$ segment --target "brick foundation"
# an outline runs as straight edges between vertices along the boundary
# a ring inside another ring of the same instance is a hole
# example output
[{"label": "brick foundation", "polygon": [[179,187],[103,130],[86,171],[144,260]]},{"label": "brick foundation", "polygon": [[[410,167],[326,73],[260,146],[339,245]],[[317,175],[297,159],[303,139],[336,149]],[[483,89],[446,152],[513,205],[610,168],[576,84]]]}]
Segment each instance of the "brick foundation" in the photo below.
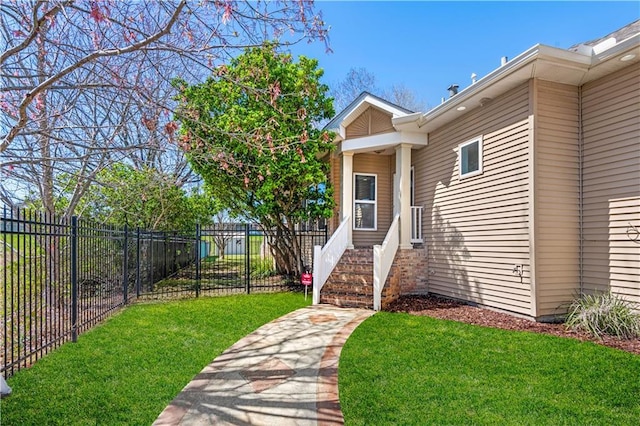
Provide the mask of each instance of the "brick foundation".
[{"label": "brick foundation", "polygon": [[384,310],[386,306],[397,299],[402,295],[411,294],[426,294],[428,291],[428,260],[427,251],[424,247],[406,250],[398,250],[382,293],[381,307]]}]

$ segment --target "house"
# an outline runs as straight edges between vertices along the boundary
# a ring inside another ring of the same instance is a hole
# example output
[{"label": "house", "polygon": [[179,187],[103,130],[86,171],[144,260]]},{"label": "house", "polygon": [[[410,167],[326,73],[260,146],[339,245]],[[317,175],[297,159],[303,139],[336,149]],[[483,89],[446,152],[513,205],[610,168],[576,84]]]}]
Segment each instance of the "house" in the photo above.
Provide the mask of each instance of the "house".
[{"label": "house", "polygon": [[564,49],[537,44],[462,90],[451,86],[451,97],[430,111],[413,113],[364,92],[326,126],[335,131],[337,148],[329,157],[337,208],[329,225],[332,237],[324,248],[316,247],[314,258],[314,301],[379,308],[402,294],[427,292],[463,300],[540,321],[551,320],[566,312],[567,305],[582,292],[611,291],[640,304],[640,53],[640,20],[601,39]]}]

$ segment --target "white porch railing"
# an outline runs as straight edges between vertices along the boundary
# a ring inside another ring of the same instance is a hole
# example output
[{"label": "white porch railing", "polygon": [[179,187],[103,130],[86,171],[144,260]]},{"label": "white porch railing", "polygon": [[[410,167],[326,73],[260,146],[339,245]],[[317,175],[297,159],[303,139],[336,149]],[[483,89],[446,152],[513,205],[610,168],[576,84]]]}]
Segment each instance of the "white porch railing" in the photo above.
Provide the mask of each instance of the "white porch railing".
[{"label": "white porch railing", "polygon": [[383,245],[374,245],[373,250],[373,264],[374,310],[378,312],[381,308],[381,294],[395,257],[399,244],[399,215],[396,215],[382,244]]},{"label": "white porch railing", "polygon": [[324,247],[318,246],[314,246],[313,291],[313,304],[320,304],[320,291],[347,248],[350,222],[350,217],[346,217],[341,223]]},{"label": "white porch railing", "polygon": [[411,206],[411,236],[410,243],[423,243],[422,228],[422,216],[423,206]]}]

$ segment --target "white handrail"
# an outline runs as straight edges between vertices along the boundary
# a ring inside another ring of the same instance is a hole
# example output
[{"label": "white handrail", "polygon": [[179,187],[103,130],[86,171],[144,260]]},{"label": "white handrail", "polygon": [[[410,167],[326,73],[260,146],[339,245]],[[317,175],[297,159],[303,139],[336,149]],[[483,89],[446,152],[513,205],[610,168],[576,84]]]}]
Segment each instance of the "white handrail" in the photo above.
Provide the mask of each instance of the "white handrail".
[{"label": "white handrail", "polygon": [[347,248],[348,244],[350,217],[346,217],[341,223],[324,247],[318,246],[314,246],[313,291],[313,304],[320,304],[320,291]]},{"label": "white handrail", "polygon": [[381,308],[381,296],[383,288],[389,273],[399,245],[399,222],[400,216],[396,215],[381,246],[375,244],[373,248],[374,286],[374,310],[378,312]]}]

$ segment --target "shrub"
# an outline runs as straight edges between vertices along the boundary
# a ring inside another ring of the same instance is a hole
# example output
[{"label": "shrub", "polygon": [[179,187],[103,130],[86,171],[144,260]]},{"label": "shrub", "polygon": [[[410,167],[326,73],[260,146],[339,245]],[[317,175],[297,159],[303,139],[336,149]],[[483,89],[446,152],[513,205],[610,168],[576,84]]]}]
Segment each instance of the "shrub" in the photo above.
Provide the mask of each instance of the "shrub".
[{"label": "shrub", "polygon": [[586,294],[573,302],[569,308],[565,324],[570,328],[577,330],[583,330],[599,338],[603,335],[610,335],[626,339],[640,337],[640,315],[636,314],[632,309],[630,303],[619,296],[610,292],[592,295]]},{"label": "shrub", "polygon": [[250,267],[250,273],[251,277],[256,278],[266,278],[275,275],[275,270],[273,262],[273,259],[268,257],[264,258],[256,258],[252,257]]}]

